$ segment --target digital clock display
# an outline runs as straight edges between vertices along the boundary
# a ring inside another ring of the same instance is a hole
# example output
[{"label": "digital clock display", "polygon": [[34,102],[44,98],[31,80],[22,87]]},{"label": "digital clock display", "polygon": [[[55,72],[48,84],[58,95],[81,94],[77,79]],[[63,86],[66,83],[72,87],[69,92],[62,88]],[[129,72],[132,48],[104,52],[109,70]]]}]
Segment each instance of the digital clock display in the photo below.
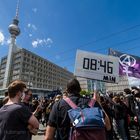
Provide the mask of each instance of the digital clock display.
[{"label": "digital clock display", "polygon": [[94,70],[94,71],[103,70],[105,74],[106,73],[112,74],[113,72],[113,62],[109,61],[101,60],[86,58],[83,58],[83,69]]},{"label": "digital clock display", "polygon": [[75,76],[83,77],[86,78],[91,79],[98,80],[106,82],[114,83],[118,83],[119,79],[119,59],[116,57],[104,55],[90,52],[79,50],[78,50],[76,55],[75,72],[74,71]]}]

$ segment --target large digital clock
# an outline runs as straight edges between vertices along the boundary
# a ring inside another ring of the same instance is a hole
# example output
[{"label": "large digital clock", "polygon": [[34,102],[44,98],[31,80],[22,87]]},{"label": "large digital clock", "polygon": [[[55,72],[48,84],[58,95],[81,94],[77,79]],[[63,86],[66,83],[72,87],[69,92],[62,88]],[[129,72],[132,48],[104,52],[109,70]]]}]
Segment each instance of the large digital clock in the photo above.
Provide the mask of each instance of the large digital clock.
[{"label": "large digital clock", "polygon": [[87,69],[96,71],[100,71],[103,70],[105,74],[106,73],[112,74],[113,72],[113,62],[111,61],[102,60],[94,59],[87,58],[83,58],[83,69]]},{"label": "large digital clock", "polygon": [[90,52],[82,51],[83,50],[78,50],[76,56],[75,71],[74,73],[76,76],[83,77],[91,79],[93,79],[108,82],[114,83],[118,83],[119,79],[119,59],[116,57],[104,55]]}]

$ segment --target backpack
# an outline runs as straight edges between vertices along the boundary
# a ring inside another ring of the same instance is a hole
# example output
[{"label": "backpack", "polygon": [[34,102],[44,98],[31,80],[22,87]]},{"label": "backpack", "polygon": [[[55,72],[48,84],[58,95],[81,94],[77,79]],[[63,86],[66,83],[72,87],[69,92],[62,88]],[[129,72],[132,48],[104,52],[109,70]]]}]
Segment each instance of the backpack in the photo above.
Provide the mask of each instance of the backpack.
[{"label": "backpack", "polygon": [[67,97],[68,98],[64,98],[64,99],[66,102],[72,109],[68,110],[68,113],[72,126],[70,131],[69,140],[106,140],[106,136],[105,129],[104,121],[102,109],[101,109],[98,107],[94,107],[95,101],[94,99],[91,99],[88,105],[90,107],[83,108],[83,109],[77,106]]}]

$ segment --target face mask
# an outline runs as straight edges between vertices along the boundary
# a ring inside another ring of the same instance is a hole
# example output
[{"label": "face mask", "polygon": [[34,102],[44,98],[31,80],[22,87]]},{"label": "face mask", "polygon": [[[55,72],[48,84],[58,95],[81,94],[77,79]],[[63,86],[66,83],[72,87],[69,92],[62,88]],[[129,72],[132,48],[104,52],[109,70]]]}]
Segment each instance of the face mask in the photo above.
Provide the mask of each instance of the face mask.
[{"label": "face mask", "polygon": [[23,100],[25,97],[25,93],[23,91],[22,94],[21,99]]}]

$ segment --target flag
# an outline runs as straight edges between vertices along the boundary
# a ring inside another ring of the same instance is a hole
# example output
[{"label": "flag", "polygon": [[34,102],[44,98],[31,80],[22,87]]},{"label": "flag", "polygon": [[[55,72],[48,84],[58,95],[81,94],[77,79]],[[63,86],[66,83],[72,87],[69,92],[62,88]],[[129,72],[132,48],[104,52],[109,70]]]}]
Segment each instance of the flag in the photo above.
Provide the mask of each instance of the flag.
[{"label": "flag", "polygon": [[140,57],[124,53],[116,51],[112,49],[109,49],[109,55],[110,55],[114,56],[119,57],[119,74],[123,76],[124,75],[128,75],[126,76],[140,78]]}]

